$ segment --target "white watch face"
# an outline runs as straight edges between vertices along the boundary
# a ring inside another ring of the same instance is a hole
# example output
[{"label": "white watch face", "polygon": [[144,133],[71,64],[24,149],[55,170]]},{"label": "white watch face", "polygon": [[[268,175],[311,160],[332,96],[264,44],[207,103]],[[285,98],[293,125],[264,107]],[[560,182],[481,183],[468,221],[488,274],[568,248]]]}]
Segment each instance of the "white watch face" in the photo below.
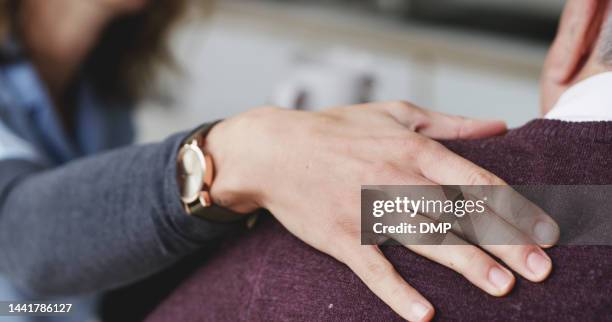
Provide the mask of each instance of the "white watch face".
[{"label": "white watch face", "polygon": [[188,146],[186,146],[182,151],[178,164],[179,168],[178,173],[181,178],[181,185],[180,189],[181,197],[185,202],[193,202],[198,198],[199,194],[203,187],[205,167],[205,161],[204,157],[200,151]]}]

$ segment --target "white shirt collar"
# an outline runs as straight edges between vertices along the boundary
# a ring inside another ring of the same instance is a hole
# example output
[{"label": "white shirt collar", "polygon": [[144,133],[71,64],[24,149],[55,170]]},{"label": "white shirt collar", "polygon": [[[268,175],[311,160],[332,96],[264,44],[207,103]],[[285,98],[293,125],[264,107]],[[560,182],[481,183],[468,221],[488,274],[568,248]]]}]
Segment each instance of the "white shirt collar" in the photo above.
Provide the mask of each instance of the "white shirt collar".
[{"label": "white shirt collar", "polygon": [[545,116],[546,119],[554,119],[558,120],[579,122],[594,121],[612,121],[612,72],[605,72],[585,79],[572,86],[564,92],[555,105]]}]

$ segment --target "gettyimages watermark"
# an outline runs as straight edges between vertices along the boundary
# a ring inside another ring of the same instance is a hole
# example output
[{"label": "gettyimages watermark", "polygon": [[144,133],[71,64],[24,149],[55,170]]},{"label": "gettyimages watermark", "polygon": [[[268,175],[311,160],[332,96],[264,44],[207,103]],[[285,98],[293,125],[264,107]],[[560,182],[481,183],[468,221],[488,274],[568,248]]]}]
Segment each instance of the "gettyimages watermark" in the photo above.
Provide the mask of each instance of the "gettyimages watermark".
[{"label": "gettyimages watermark", "polygon": [[526,186],[361,186],[361,244],[450,245],[470,244],[479,245],[521,245],[528,244],[551,245],[612,245],[612,186],[600,185],[550,185]]}]

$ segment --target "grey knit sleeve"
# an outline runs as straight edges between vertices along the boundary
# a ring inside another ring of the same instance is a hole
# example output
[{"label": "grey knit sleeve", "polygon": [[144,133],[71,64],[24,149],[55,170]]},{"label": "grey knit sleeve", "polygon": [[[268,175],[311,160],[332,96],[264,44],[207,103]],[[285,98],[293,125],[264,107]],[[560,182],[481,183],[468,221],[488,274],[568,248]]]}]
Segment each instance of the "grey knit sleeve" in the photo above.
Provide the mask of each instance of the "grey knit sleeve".
[{"label": "grey knit sleeve", "polygon": [[49,169],[25,160],[0,160],[0,272],[28,292],[38,296],[69,295],[106,290],[138,280],[164,268],[230,229],[232,225],[212,223],[186,215],[179,200],[175,168],[177,152],[181,142],[188,134],[182,133],[171,137],[161,143],[129,147],[78,160],[60,167]]}]

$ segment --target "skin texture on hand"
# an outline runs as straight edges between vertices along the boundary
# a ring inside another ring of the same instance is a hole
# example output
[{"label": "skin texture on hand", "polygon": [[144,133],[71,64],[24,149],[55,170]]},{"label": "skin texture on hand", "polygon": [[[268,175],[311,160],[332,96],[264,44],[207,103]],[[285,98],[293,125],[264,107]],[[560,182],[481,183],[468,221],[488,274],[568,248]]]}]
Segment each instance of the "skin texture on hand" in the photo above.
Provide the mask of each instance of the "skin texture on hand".
[{"label": "skin texture on hand", "polygon": [[[371,290],[403,318],[413,321],[428,321],[434,316],[434,307],[398,274],[377,246],[361,245],[360,185],[506,185],[501,179],[454,154],[433,139],[461,139],[485,137],[504,133],[506,129],[504,122],[471,120],[424,110],[404,102],[388,102],[333,108],[318,113],[271,108],[256,109],[219,123],[208,134],[206,147],[213,157],[217,171],[211,192],[214,203],[239,212],[246,212],[265,207],[293,234],[308,244],[348,265]],[[406,246],[417,253],[454,270],[491,295],[500,296],[509,292],[514,284],[514,275],[481,249],[467,242],[463,245],[445,246]],[[486,249],[529,280],[540,281],[547,277],[552,267],[551,259],[536,245],[494,246]]]}]

